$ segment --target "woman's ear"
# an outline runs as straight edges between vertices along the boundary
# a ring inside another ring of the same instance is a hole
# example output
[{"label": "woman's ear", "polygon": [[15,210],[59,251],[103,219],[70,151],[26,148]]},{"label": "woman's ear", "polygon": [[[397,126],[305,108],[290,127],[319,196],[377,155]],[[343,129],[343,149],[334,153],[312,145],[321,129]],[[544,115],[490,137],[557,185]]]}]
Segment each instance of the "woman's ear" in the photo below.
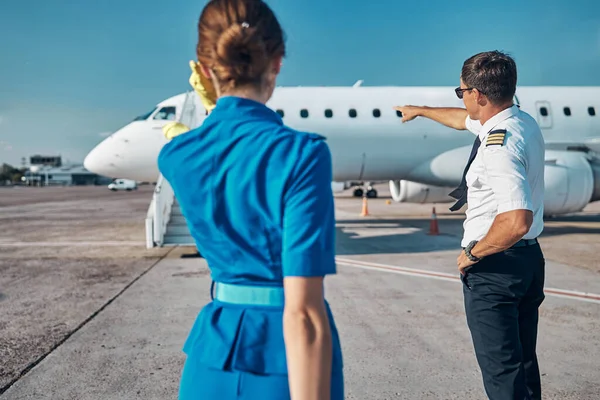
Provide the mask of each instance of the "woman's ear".
[{"label": "woman's ear", "polygon": [[283,56],[279,56],[275,57],[272,63],[272,69],[273,73],[277,75],[280,73],[282,65],[282,62]]},{"label": "woman's ear", "polygon": [[210,69],[204,65],[199,62],[197,63],[200,68],[200,72],[207,78],[210,79],[212,78]]}]

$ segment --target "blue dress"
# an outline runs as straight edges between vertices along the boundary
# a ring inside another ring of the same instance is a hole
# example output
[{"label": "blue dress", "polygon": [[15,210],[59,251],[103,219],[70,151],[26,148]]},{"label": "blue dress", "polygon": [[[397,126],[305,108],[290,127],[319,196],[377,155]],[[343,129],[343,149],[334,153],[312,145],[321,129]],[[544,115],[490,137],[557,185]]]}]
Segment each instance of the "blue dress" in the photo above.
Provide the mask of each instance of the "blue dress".
[{"label": "blue dress", "polygon": [[[332,173],[331,154],[323,136],[296,131],[284,125],[279,115],[264,105],[252,100],[229,96],[220,98],[215,108],[200,127],[175,138],[164,146],[159,155],[158,162],[160,171],[171,185],[198,249],[208,263],[213,281],[232,285],[282,287],[284,276],[312,277],[336,273],[334,200],[331,189]],[[279,400],[290,399],[283,329],[283,308],[266,305],[232,304],[215,299],[201,309],[183,349],[187,356],[180,383],[180,399],[250,399]],[[344,399],[342,354],[337,330],[329,306],[326,302],[333,339],[332,400]]]}]

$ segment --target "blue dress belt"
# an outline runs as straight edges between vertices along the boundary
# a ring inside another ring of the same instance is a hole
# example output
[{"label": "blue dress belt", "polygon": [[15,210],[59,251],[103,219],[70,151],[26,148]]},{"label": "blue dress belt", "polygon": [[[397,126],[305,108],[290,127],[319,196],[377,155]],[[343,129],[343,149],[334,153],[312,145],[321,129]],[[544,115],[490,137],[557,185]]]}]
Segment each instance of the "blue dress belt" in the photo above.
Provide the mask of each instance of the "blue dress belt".
[{"label": "blue dress belt", "polygon": [[[261,286],[251,286],[235,284],[229,284],[213,281],[211,288],[211,297],[215,300],[226,303],[249,305],[268,306],[272,306],[283,307],[285,304],[284,291],[283,287]],[[213,295],[214,288],[214,297]]]}]

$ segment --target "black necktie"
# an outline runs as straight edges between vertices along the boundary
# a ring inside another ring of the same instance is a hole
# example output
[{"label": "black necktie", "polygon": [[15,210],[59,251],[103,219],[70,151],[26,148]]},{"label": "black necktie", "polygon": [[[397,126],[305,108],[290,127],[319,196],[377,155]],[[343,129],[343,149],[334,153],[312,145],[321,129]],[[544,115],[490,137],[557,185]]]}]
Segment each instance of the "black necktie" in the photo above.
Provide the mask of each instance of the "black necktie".
[{"label": "black necktie", "polygon": [[458,200],[450,209],[450,211],[456,211],[460,209],[463,205],[467,203],[467,194],[468,188],[466,182],[466,175],[472,163],[476,156],[478,149],[481,145],[481,141],[478,135],[473,145],[469,159],[467,164],[464,170],[462,180],[459,186],[453,191],[449,195]]}]

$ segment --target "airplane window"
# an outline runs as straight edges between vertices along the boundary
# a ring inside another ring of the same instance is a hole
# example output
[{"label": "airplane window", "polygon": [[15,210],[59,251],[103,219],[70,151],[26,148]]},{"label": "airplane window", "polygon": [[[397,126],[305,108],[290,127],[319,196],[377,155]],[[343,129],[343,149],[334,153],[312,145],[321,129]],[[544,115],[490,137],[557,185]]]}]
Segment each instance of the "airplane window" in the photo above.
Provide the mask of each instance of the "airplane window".
[{"label": "airplane window", "polygon": [[377,118],[379,118],[381,115],[381,113],[379,109],[374,109],[373,112],[373,116]]},{"label": "airplane window", "polygon": [[402,118],[402,112],[398,110],[397,109],[396,114],[397,116],[401,118]]},{"label": "airplane window", "polygon": [[140,121],[148,119],[151,114],[156,110],[156,108],[155,106],[152,110],[135,118],[134,121]]},{"label": "airplane window", "polygon": [[548,116],[548,111],[546,107],[541,107],[540,110],[540,114],[545,117]]},{"label": "airplane window", "polygon": [[349,115],[351,118],[355,118],[357,115],[357,111],[354,109],[350,109],[349,111]]},{"label": "airplane window", "polygon": [[564,107],[564,114],[567,116],[571,116],[571,111],[569,107]]},{"label": "airplane window", "polygon": [[176,111],[176,107],[170,106],[168,107],[164,107],[160,109],[153,119],[156,120],[171,120],[169,121],[175,120]]},{"label": "airplane window", "polygon": [[284,111],[281,109],[277,109],[276,112],[282,119],[284,116]]},{"label": "airplane window", "polygon": [[334,115],[333,114],[332,110],[328,109],[326,110],[325,111],[325,117],[330,118]]},{"label": "airplane window", "polygon": [[302,109],[300,113],[301,117],[303,118],[307,118],[309,114],[307,109]]},{"label": "airplane window", "polygon": [[596,115],[595,110],[595,108],[593,107],[589,107],[588,109],[588,113],[590,116],[594,116]]}]

